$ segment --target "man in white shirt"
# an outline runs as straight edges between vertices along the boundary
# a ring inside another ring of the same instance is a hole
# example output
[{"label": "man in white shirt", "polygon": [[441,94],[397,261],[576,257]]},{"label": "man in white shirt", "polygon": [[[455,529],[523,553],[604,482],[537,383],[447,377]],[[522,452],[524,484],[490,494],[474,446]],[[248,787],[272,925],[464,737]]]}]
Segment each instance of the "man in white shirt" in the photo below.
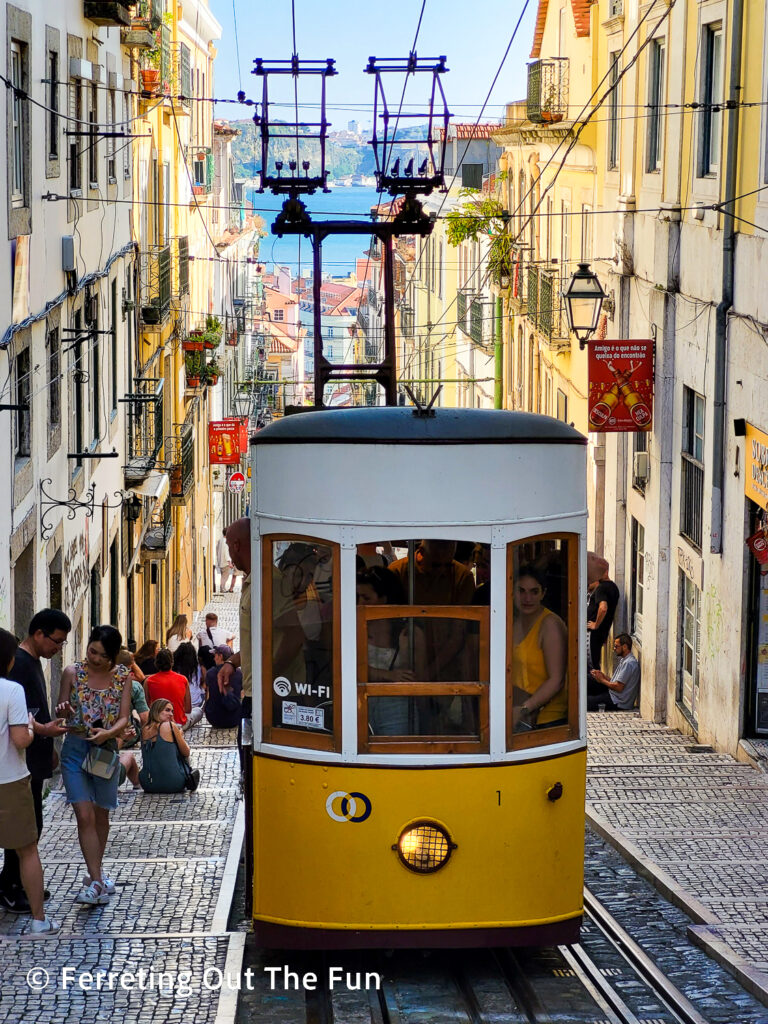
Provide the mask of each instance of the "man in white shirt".
[{"label": "man in white shirt", "polygon": [[214,648],[223,645],[231,646],[235,635],[228,635],[226,631],[218,626],[218,617],[216,613],[208,612],[205,618],[205,628],[198,633],[197,637],[199,650],[203,653],[207,669],[214,665]]},{"label": "man in white shirt", "polygon": [[[28,901],[33,920],[27,935],[32,938],[55,934],[61,928],[58,923],[46,917],[44,909],[44,886],[43,873],[37,847],[37,826],[28,770],[24,751],[32,742],[34,735],[34,718],[27,710],[25,694],[21,685],[6,678],[0,678],[0,830],[5,848],[15,850],[19,859],[22,884]],[[3,677],[13,664],[13,655],[8,662],[4,649],[0,649],[3,662]],[[0,648],[4,648],[6,639],[12,635],[0,629]]]}]

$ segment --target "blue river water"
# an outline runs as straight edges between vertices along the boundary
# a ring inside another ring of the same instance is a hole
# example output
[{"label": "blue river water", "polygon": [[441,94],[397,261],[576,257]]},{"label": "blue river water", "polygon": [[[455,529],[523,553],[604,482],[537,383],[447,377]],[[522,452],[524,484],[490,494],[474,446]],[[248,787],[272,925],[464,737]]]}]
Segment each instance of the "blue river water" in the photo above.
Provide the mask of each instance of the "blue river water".
[{"label": "blue river water", "polygon": [[[255,212],[265,220],[267,236],[261,240],[260,259],[266,265],[276,263],[290,267],[295,278],[300,272],[306,276],[312,271],[312,250],[309,240],[295,236],[278,237],[271,234],[271,224],[282,207],[285,197],[266,192],[261,195],[253,189],[247,189],[247,198],[254,203]],[[380,201],[375,187],[333,187],[329,194],[317,193],[304,199],[313,220],[330,219],[367,219],[371,207]],[[334,276],[345,276],[355,269],[355,259],[363,256],[370,244],[370,235],[328,236],[323,243],[323,271]],[[344,214],[355,215],[348,218]]]}]

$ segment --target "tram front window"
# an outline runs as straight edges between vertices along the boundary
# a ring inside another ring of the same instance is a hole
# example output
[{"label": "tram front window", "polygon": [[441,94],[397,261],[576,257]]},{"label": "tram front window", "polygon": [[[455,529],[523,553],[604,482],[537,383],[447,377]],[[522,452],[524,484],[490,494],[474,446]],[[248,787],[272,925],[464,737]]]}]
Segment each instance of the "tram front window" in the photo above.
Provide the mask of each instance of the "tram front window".
[{"label": "tram front window", "polygon": [[[359,549],[357,585],[358,615],[358,679],[360,695],[360,744],[362,749],[414,749],[414,744],[445,744],[448,750],[487,750],[488,609],[472,603],[477,586],[471,569],[454,558],[456,545],[453,541],[412,541],[403,556],[385,564],[389,544],[369,545]],[[469,561],[476,546],[468,544]]]},{"label": "tram front window", "polygon": [[[338,550],[336,546],[305,538],[265,539],[264,556],[265,679],[268,684],[265,688],[265,738],[318,747],[328,747],[335,731],[334,713],[336,622],[334,581],[338,576]],[[295,730],[305,735],[305,739],[280,737],[279,730]]]},{"label": "tram front window", "polygon": [[577,696],[576,675],[577,595],[576,540],[563,536],[540,537],[508,546],[508,606],[511,610],[508,634],[510,679],[508,733],[510,747],[530,746],[565,738],[576,728]]}]

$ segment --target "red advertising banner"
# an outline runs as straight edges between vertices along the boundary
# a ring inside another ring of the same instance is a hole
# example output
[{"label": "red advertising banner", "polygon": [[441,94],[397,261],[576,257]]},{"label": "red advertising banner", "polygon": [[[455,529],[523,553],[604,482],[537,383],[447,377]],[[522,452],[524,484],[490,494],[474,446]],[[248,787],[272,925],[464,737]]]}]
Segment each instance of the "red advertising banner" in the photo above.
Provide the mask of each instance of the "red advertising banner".
[{"label": "red advertising banner", "polygon": [[214,465],[218,464],[233,465],[240,463],[241,454],[247,451],[248,441],[247,420],[234,417],[208,423],[209,464]]},{"label": "red advertising banner", "polygon": [[650,340],[605,340],[589,343],[588,369],[589,387],[588,409],[589,429],[598,432],[630,432],[649,431],[652,425],[654,373],[654,342]]}]

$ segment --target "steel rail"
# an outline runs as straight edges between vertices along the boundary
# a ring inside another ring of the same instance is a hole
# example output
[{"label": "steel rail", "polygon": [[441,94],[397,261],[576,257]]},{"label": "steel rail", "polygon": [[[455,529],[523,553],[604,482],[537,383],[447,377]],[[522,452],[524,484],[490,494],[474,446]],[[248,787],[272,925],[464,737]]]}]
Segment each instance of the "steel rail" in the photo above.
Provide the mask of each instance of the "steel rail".
[{"label": "steel rail", "polygon": [[639,946],[589,890],[584,888],[584,906],[587,914],[638,975],[673,1015],[683,1024],[709,1024],[708,1020],[701,1014],[685,996],[664,974],[643,949]]}]

